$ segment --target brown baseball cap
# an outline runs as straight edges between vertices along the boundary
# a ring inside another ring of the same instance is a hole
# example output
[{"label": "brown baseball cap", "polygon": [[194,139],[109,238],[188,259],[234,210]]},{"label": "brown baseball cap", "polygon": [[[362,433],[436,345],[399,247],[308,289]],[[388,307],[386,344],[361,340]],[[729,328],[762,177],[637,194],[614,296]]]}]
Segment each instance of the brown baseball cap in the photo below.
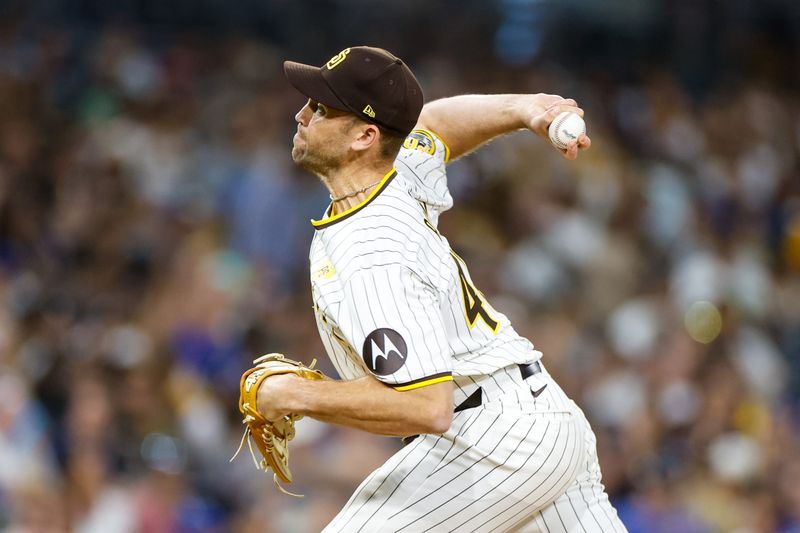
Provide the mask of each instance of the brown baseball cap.
[{"label": "brown baseball cap", "polygon": [[414,128],[423,105],[423,95],[420,85],[411,71],[404,62],[387,51],[379,48],[363,46],[345,48],[332,58],[322,68],[290,61],[284,61],[284,71],[290,83],[302,94],[329,107],[352,113],[365,121],[382,126],[398,134],[406,135]]}]

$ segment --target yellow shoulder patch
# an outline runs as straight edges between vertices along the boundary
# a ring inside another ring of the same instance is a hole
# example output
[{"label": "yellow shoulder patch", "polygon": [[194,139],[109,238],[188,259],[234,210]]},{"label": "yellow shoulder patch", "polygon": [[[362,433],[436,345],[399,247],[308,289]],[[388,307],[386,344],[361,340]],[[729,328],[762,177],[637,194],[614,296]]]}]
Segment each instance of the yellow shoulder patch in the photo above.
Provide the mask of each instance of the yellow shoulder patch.
[{"label": "yellow shoulder patch", "polygon": [[417,150],[422,151],[430,155],[434,155],[436,148],[436,144],[434,138],[429,132],[422,130],[413,130],[406,138],[403,145],[404,148],[412,150]]}]

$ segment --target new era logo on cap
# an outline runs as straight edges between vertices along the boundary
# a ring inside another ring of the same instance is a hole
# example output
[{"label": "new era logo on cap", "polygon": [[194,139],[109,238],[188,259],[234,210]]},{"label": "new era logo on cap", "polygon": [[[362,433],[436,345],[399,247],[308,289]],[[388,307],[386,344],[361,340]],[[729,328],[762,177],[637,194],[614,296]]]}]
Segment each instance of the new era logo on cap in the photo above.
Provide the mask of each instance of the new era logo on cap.
[{"label": "new era logo on cap", "polygon": [[409,68],[399,59],[384,49],[362,46],[345,48],[329,60],[322,68],[289,61],[284,62],[284,69],[289,82],[304,95],[329,107],[350,112],[366,121],[382,126],[398,134],[405,136],[414,128],[423,104],[423,94],[418,82]]}]

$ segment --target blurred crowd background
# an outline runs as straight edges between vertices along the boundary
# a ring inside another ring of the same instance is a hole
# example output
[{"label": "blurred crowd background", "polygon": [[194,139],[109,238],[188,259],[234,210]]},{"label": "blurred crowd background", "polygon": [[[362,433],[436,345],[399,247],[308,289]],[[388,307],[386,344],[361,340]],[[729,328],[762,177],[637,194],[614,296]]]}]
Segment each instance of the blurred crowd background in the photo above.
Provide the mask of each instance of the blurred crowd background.
[{"label": "blurred crowd background", "polygon": [[315,356],[333,374],[316,334],[308,285],[309,220],[327,207],[327,193],[315,178],[293,168],[289,155],[295,113],[304,100],[284,82],[280,63],[287,58],[320,64],[347,45],[370,44],[389,48],[413,66],[429,100],[458,93],[547,92],[576,98],[585,110],[593,148],[572,163],[530,133],[516,133],[450,165],[449,181],[457,206],[441,218],[441,229],[469,266],[477,285],[545,355],[544,363],[587,414],[595,427],[606,488],[630,532],[800,532],[800,8],[792,0],[606,0],[411,0],[383,5],[365,1],[4,0],[0,6],[0,528],[8,532],[319,532],[364,477],[400,447],[399,441],[303,420],[292,450],[293,488],[307,498],[286,498],[243,456],[228,464],[242,431],[237,405],[239,375],[257,355],[276,350],[307,361]]}]

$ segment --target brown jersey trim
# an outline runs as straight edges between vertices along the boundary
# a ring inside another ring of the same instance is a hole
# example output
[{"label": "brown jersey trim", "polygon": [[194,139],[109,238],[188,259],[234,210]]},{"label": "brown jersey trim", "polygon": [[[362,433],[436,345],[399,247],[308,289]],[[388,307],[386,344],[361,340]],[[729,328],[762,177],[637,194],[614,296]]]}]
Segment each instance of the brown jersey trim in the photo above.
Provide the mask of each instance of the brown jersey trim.
[{"label": "brown jersey trim", "polygon": [[[392,168],[382,179],[375,190],[363,201],[355,206],[340,213],[318,220],[311,220],[312,226],[318,230],[323,229],[343,220],[353,215],[373,201],[391,182],[397,174],[396,168]],[[331,214],[333,210],[333,204],[331,204],[326,212],[327,216]]]}]

